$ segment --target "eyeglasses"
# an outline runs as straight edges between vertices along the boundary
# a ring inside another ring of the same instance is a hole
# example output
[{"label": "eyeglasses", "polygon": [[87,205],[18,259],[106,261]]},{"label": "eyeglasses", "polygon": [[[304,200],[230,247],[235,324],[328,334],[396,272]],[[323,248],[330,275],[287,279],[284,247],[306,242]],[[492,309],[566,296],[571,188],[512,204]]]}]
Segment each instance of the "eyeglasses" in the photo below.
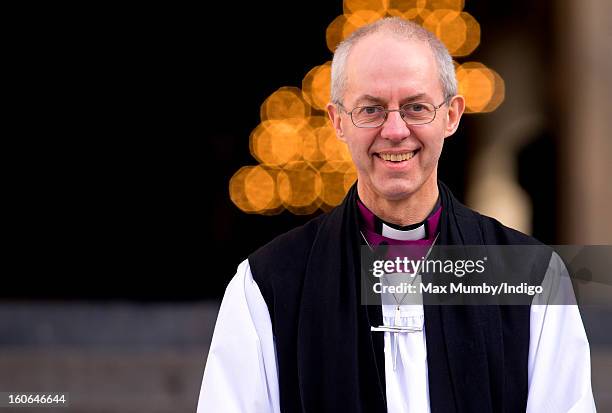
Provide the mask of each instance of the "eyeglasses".
[{"label": "eyeglasses", "polygon": [[404,105],[398,109],[386,109],[380,105],[366,106],[360,106],[356,107],[349,112],[344,107],[341,103],[337,103],[351,118],[354,125],[359,128],[376,128],[382,126],[387,119],[390,112],[399,112],[401,117],[407,125],[421,125],[431,123],[435,118],[438,109],[446,103],[448,103],[448,98],[440,104],[436,106],[430,103],[425,102],[409,103]]}]

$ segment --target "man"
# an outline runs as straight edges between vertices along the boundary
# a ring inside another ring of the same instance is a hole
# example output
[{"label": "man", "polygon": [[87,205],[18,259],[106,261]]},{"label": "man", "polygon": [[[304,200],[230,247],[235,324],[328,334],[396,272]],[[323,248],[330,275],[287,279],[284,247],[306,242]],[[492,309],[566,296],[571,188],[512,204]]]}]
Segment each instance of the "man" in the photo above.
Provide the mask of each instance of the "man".
[{"label": "man", "polygon": [[[397,243],[403,245],[464,245],[534,244],[538,242],[460,204],[437,178],[437,166],[445,138],[455,133],[464,109],[464,98],[457,95],[454,68],[447,50],[433,35],[415,24],[398,18],[388,18],[359,29],[338,47],[332,63],[332,102],[326,107],[339,139],[347,143],[358,172],[358,181],[339,207],[272,241],[243,262],[228,287],[220,310],[204,375],[197,412],[519,412],[580,412],[595,411],[590,382],[590,356],[585,332],[576,306],[466,306],[404,305],[398,301],[397,307],[362,305],[360,301],[360,244]],[[565,269],[555,253],[533,263],[542,279]],[[397,334],[384,330],[384,326],[401,325],[412,332]]]}]

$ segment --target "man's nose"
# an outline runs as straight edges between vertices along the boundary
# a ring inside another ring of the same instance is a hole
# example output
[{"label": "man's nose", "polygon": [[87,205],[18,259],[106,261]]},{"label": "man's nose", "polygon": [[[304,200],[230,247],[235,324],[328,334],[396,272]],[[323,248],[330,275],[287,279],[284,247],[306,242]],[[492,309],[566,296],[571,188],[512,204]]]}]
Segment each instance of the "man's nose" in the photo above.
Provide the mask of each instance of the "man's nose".
[{"label": "man's nose", "polygon": [[410,130],[401,116],[400,111],[393,111],[389,112],[387,118],[385,122],[382,126],[381,135],[382,138],[393,140],[401,140],[410,135]]}]

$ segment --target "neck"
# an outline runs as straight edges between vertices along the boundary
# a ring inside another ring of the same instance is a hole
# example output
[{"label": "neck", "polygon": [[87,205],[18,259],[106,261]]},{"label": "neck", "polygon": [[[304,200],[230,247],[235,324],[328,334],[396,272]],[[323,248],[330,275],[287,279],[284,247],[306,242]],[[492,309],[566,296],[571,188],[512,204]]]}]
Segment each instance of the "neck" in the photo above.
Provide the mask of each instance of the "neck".
[{"label": "neck", "polygon": [[405,198],[394,200],[384,198],[373,193],[367,189],[358,181],[357,187],[359,198],[367,208],[379,218],[387,222],[401,226],[406,226],[418,223],[425,220],[434,207],[439,195],[437,184],[434,180],[435,185],[424,186],[418,191]]}]

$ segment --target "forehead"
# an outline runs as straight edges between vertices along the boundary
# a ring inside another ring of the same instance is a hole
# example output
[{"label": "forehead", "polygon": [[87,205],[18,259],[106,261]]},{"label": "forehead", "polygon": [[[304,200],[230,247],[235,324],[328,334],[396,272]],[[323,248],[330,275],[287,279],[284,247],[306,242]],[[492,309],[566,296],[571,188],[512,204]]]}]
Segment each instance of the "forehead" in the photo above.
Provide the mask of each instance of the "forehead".
[{"label": "forehead", "polygon": [[346,65],[346,73],[347,79],[345,97],[346,103],[352,103],[361,96],[366,95],[375,96],[387,102],[400,101],[415,95],[423,94],[432,99],[438,99],[442,97],[442,89],[440,84],[437,65],[432,51],[428,44],[422,41],[401,39],[392,34],[382,33],[376,33],[360,40],[353,48],[348,57]]}]

